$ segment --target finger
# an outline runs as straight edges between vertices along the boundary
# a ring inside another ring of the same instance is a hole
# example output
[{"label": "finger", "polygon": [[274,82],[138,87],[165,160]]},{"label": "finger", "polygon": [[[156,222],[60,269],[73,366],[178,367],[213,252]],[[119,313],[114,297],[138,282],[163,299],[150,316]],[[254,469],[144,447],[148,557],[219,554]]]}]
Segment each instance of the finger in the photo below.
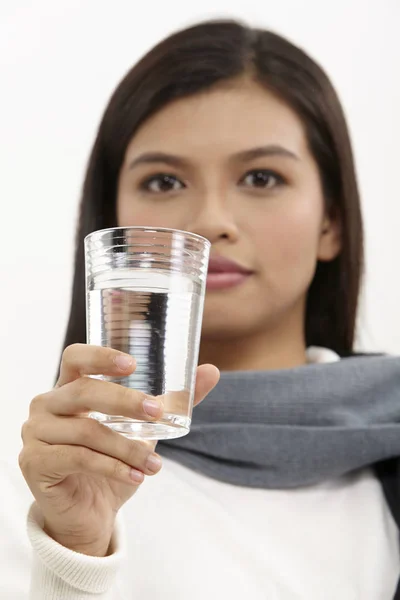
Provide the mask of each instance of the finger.
[{"label": "finger", "polygon": [[210,392],[217,384],[220,378],[220,373],[218,369],[214,365],[206,364],[198,367],[197,371],[196,380],[195,394],[194,401],[194,406],[198,405]]},{"label": "finger", "polygon": [[74,446],[81,446],[116,459],[148,475],[153,475],[161,469],[161,459],[154,451],[156,443],[152,442],[136,440],[130,440],[113,431],[109,428],[90,418],[73,418],[61,419],[50,415],[45,418],[32,419],[26,423],[23,429],[23,440],[26,445],[38,441],[55,446],[63,445]]},{"label": "finger", "polygon": [[127,375],[133,372],[136,365],[135,360],[128,354],[123,353],[108,347],[104,347],[84,344],[74,344],[67,347],[63,353],[60,369],[60,376],[55,387],[58,388],[77,379],[83,375],[94,375],[99,374],[113,376],[122,376]]},{"label": "finger", "polygon": [[32,482],[39,483],[43,492],[48,487],[53,487],[65,479],[68,475],[79,474],[96,475],[132,485],[140,485],[144,479],[144,474],[121,461],[81,446],[53,445],[36,444],[31,447],[27,445],[19,455],[19,463],[23,474],[32,490]]},{"label": "finger", "polygon": [[156,398],[139,391],[111,382],[107,382],[87,377],[82,377],[46,394],[38,401],[32,400],[30,414],[46,411],[59,416],[69,416],[89,413],[93,411],[100,412],[105,414],[122,416],[134,419],[150,421],[161,418],[163,411],[163,404],[160,397]]}]

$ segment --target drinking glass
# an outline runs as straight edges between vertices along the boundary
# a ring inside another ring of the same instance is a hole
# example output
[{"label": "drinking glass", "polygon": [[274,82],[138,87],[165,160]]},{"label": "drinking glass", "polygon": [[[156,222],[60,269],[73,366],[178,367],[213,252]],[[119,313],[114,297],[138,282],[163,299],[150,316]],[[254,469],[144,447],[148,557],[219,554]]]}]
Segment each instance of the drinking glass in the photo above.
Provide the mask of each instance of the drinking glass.
[{"label": "drinking glass", "polygon": [[169,439],[183,436],[189,432],[191,423],[196,371],[198,359],[210,243],[207,239],[188,232],[162,228],[138,227],[118,227],[92,232],[85,239],[87,344],[111,347],[130,355],[137,361],[134,373],[126,377],[93,376],[138,390],[150,396],[161,397],[164,407],[164,416],[156,422],[135,420],[122,416],[115,416],[94,412],[88,415],[129,438],[136,439]]}]

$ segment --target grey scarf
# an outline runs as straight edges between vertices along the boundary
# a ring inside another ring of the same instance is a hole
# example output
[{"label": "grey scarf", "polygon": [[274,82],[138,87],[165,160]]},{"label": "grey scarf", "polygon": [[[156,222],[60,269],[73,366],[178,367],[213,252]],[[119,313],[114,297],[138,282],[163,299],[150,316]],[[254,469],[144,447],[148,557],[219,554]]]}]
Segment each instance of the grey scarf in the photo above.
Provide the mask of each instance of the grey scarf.
[{"label": "grey scarf", "polygon": [[291,488],[316,484],[396,456],[400,456],[400,357],[372,355],[346,358],[334,363],[308,365],[279,371],[223,372],[219,384],[203,403],[195,409],[191,431],[187,437],[160,442],[158,448],[160,454],[207,476],[232,484],[262,488]]}]

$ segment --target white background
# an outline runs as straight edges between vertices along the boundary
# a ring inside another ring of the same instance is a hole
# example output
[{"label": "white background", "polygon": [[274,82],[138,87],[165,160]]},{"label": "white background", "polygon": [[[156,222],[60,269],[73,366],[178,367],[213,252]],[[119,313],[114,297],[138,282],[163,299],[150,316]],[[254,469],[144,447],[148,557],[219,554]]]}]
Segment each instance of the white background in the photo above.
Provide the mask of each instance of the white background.
[{"label": "white background", "polygon": [[0,397],[1,401],[0,448],[1,455],[17,452],[20,445],[19,432],[33,395],[51,388],[66,324],[71,290],[73,242],[79,192],[86,161],[103,108],[118,81],[133,63],[157,41],[175,29],[200,19],[212,17],[241,17],[250,24],[274,29],[301,45],[325,67],[337,88],[344,104],[353,137],[366,221],[368,270],[359,331],[359,347],[369,350],[382,350],[400,354],[400,282],[399,255],[400,199],[399,186],[400,162],[400,0],[337,0],[327,3],[317,0],[204,0],[200,2],[113,0],[38,0],[34,1],[0,0],[0,187],[1,217],[0,253],[1,291]]}]

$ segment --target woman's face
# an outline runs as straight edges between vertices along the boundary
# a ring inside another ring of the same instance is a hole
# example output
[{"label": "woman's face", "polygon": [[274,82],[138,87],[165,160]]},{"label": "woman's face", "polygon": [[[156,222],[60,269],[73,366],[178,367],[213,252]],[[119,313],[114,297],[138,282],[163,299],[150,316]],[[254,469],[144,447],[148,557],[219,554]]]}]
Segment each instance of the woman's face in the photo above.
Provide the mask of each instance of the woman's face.
[{"label": "woman's face", "polygon": [[317,260],[332,260],[340,251],[339,226],[326,217],[320,179],[316,163],[309,150],[301,121],[286,104],[254,82],[243,79],[195,96],[175,101],[144,123],[129,144],[119,178],[117,201],[117,216],[119,226],[138,225],[173,228],[190,231],[208,238],[212,244],[211,255],[231,259],[252,273],[231,287],[212,286],[207,290],[203,326],[203,338],[233,338],[275,328],[298,319],[304,319],[306,295],[315,271]]}]

